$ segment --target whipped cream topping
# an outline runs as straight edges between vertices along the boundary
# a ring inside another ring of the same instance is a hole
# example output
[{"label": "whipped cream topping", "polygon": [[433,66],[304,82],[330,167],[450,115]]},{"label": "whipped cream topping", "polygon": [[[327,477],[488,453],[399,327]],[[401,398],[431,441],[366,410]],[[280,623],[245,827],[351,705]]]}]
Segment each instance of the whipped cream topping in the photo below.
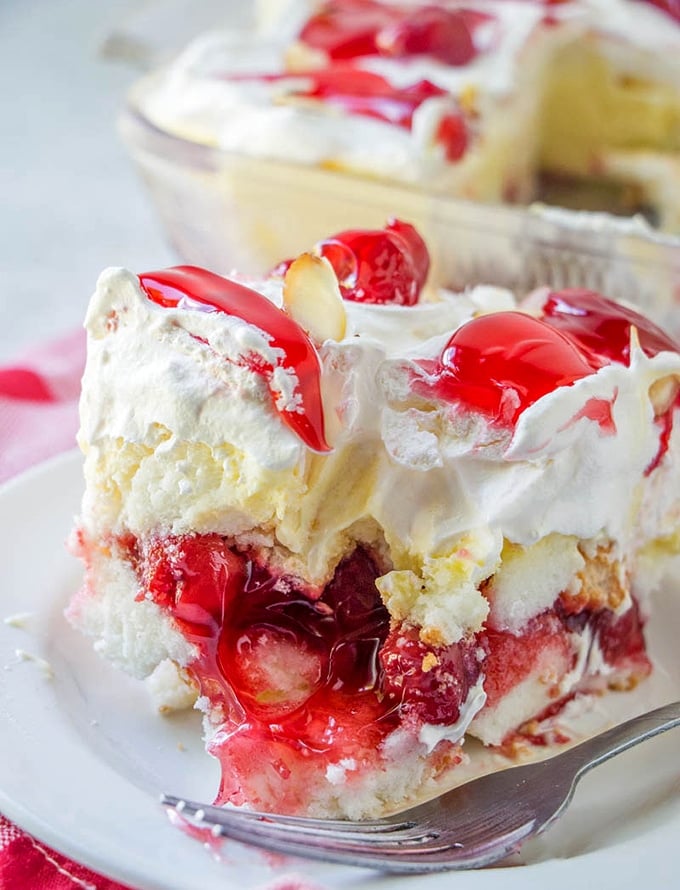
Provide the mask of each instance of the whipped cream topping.
[{"label": "whipped cream topping", "polygon": [[[80,438],[88,483],[82,518],[86,530],[137,534],[203,532],[239,535],[271,551],[273,561],[322,585],[353,540],[386,549],[394,568],[376,582],[393,617],[413,619],[434,642],[455,641],[484,623],[489,604],[477,588],[499,566],[504,540],[527,547],[556,532],[579,539],[605,538],[637,550],[672,525],[662,508],[646,509],[645,491],[679,465],[663,457],[656,469],[645,475],[659,451],[661,430],[649,395],[655,381],[680,376],[680,354],[668,351],[649,357],[633,343],[630,365],[611,363],[568,386],[559,386],[522,412],[513,428],[498,428],[476,410],[414,395],[411,384],[414,361],[437,358],[453,329],[476,314],[505,310],[515,299],[502,289],[479,288],[457,295],[441,291],[413,308],[347,303],[348,333],[340,342],[328,341],[319,348],[322,394],[331,454],[313,454],[284,422],[256,366],[238,362],[245,351],[271,362],[270,345],[257,328],[225,313],[162,307],[151,303],[135,275],[117,268],[103,273],[88,312],[89,352],[83,383]],[[280,303],[280,286],[272,280],[254,288]],[[594,401],[611,406],[605,421],[583,409]],[[678,424],[671,433],[667,455],[678,453]]]},{"label": "whipped cream topping", "polygon": [[[225,430],[229,430],[229,443],[269,470],[290,466],[299,460],[304,447],[296,436],[281,426],[264,379],[236,361],[237,357],[257,355],[263,362],[276,366],[280,357],[260,329],[228,314],[157,307],[150,302],[133,272],[114,268],[102,273],[85,321],[90,334],[88,362],[83,382],[81,409],[81,439],[93,446],[102,434],[142,444],[155,441],[158,428],[168,429],[177,440],[200,441],[212,447],[225,443]],[[292,399],[295,386],[286,372],[275,376],[279,401],[285,405]],[[144,375],[133,374],[136,367],[144,367]]]},{"label": "whipped cream topping", "polygon": [[291,46],[295,48],[295,68],[312,69],[324,64],[323,52],[295,43],[296,32],[311,6],[303,2],[288,8],[280,27],[266,37],[218,32],[208,34],[191,44],[168,68],[141,82],[132,100],[153,124],[181,137],[247,156],[312,165],[327,163],[356,172],[407,183],[426,182],[435,189],[452,188],[469,159],[467,152],[450,163],[437,139],[438,126],[453,108],[474,109],[469,138],[475,140],[475,116],[493,123],[497,136],[486,134],[479,151],[490,151],[489,164],[496,166],[491,146],[496,138],[504,146],[512,119],[518,127],[526,117],[523,151],[529,156],[534,152],[535,126],[529,123],[540,99],[540,84],[553,53],[563,45],[588,34],[617,72],[680,84],[677,52],[680,47],[680,28],[670,16],[641,0],[581,0],[549,6],[532,0],[469,0],[458,5],[490,15],[490,20],[475,31],[478,50],[466,64],[450,65],[424,54],[397,58],[370,55],[350,60],[353,67],[380,76],[395,90],[410,87],[425,80],[444,91],[444,95],[427,99],[416,109],[409,129],[372,116],[348,112],[335,104],[295,95],[310,79],[289,70],[287,79],[269,78],[286,72]]}]

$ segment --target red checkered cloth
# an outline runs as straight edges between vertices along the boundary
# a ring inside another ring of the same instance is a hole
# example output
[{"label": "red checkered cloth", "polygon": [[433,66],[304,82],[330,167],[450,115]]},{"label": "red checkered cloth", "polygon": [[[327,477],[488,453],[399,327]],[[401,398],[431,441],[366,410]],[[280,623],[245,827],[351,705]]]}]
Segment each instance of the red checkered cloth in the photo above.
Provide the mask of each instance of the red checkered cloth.
[{"label": "red checkered cloth", "polygon": [[[79,330],[51,342],[26,351],[12,363],[0,368],[0,482],[53,455],[74,447],[78,421],[77,407],[85,354],[85,334]],[[126,890],[120,884],[97,874],[52,850],[24,832],[0,814],[0,888],[6,890]]]},{"label": "red checkered cloth", "polygon": [[25,352],[12,363],[0,368],[0,482],[53,455],[75,446],[75,436],[78,424],[77,407],[85,353],[85,331],[79,330]]},{"label": "red checkered cloth", "polygon": [[0,887],[9,890],[126,890],[123,885],[99,875],[47,847],[19,829],[0,814]]}]

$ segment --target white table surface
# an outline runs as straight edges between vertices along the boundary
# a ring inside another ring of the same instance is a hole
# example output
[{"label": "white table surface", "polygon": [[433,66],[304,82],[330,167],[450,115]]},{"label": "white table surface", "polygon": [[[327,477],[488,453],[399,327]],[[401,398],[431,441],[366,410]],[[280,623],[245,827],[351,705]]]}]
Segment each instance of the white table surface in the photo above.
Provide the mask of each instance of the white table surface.
[{"label": "white table surface", "polygon": [[85,308],[100,271],[106,266],[121,265],[140,271],[173,263],[174,257],[164,240],[142,187],[115,133],[115,119],[129,85],[139,74],[131,67],[102,59],[99,50],[108,31],[143,0],[129,0],[0,0],[0,362],[10,359],[31,343],[65,332],[82,323]]}]

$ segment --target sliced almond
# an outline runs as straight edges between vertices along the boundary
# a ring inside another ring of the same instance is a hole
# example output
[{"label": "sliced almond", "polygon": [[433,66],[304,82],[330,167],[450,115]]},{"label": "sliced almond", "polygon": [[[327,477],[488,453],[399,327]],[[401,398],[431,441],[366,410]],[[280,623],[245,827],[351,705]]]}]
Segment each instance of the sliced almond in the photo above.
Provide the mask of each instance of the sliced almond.
[{"label": "sliced almond", "polygon": [[458,97],[458,101],[463,111],[470,116],[475,116],[478,112],[478,104],[479,90],[477,86],[473,84],[467,84],[462,89]]},{"label": "sliced almond", "polygon": [[326,66],[328,61],[328,55],[322,50],[318,50],[311,47],[300,41],[296,41],[289,46],[285,53],[285,65],[288,72],[294,75],[300,73],[303,75],[315,69],[319,69]]},{"label": "sliced almond", "polygon": [[330,339],[339,341],[344,337],[346,329],[346,312],[335,273],[329,263],[324,259],[309,253],[302,253],[290,266],[285,275],[283,290],[283,308],[310,336],[315,342],[320,343]]},{"label": "sliced almond", "polygon": [[672,405],[676,399],[680,390],[680,378],[676,375],[668,375],[658,379],[649,387],[649,397],[653,407],[655,416],[658,417],[664,414]]},{"label": "sliced almond", "polygon": [[[648,393],[654,412],[655,417],[659,417],[667,412],[672,405],[677,397],[680,390],[680,377],[676,374],[669,374],[653,382],[648,389]],[[632,356],[634,351],[641,349],[637,328],[631,324],[630,333],[630,352]]]}]

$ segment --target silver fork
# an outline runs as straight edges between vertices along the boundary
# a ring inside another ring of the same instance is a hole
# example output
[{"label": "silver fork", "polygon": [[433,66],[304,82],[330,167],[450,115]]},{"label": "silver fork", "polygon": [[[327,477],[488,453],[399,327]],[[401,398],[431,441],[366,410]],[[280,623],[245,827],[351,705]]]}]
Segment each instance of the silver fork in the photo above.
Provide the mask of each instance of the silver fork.
[{"label": "silver fork", "polygon": [[424,872],[478,868],[495,863],[517,850],[524,841],[546,830],[567,808],[579,780],[592,768],[639,743],[680,725],[680,702],[675,702],[627,721],[546,760],[514,767],[478,778],[428,802],[384,819],[358,822],[297,817],[206,805],[163,794],[161,802],[195,823],[211,828],[216,837],[222,835],[276,852],[390,872]]}]

